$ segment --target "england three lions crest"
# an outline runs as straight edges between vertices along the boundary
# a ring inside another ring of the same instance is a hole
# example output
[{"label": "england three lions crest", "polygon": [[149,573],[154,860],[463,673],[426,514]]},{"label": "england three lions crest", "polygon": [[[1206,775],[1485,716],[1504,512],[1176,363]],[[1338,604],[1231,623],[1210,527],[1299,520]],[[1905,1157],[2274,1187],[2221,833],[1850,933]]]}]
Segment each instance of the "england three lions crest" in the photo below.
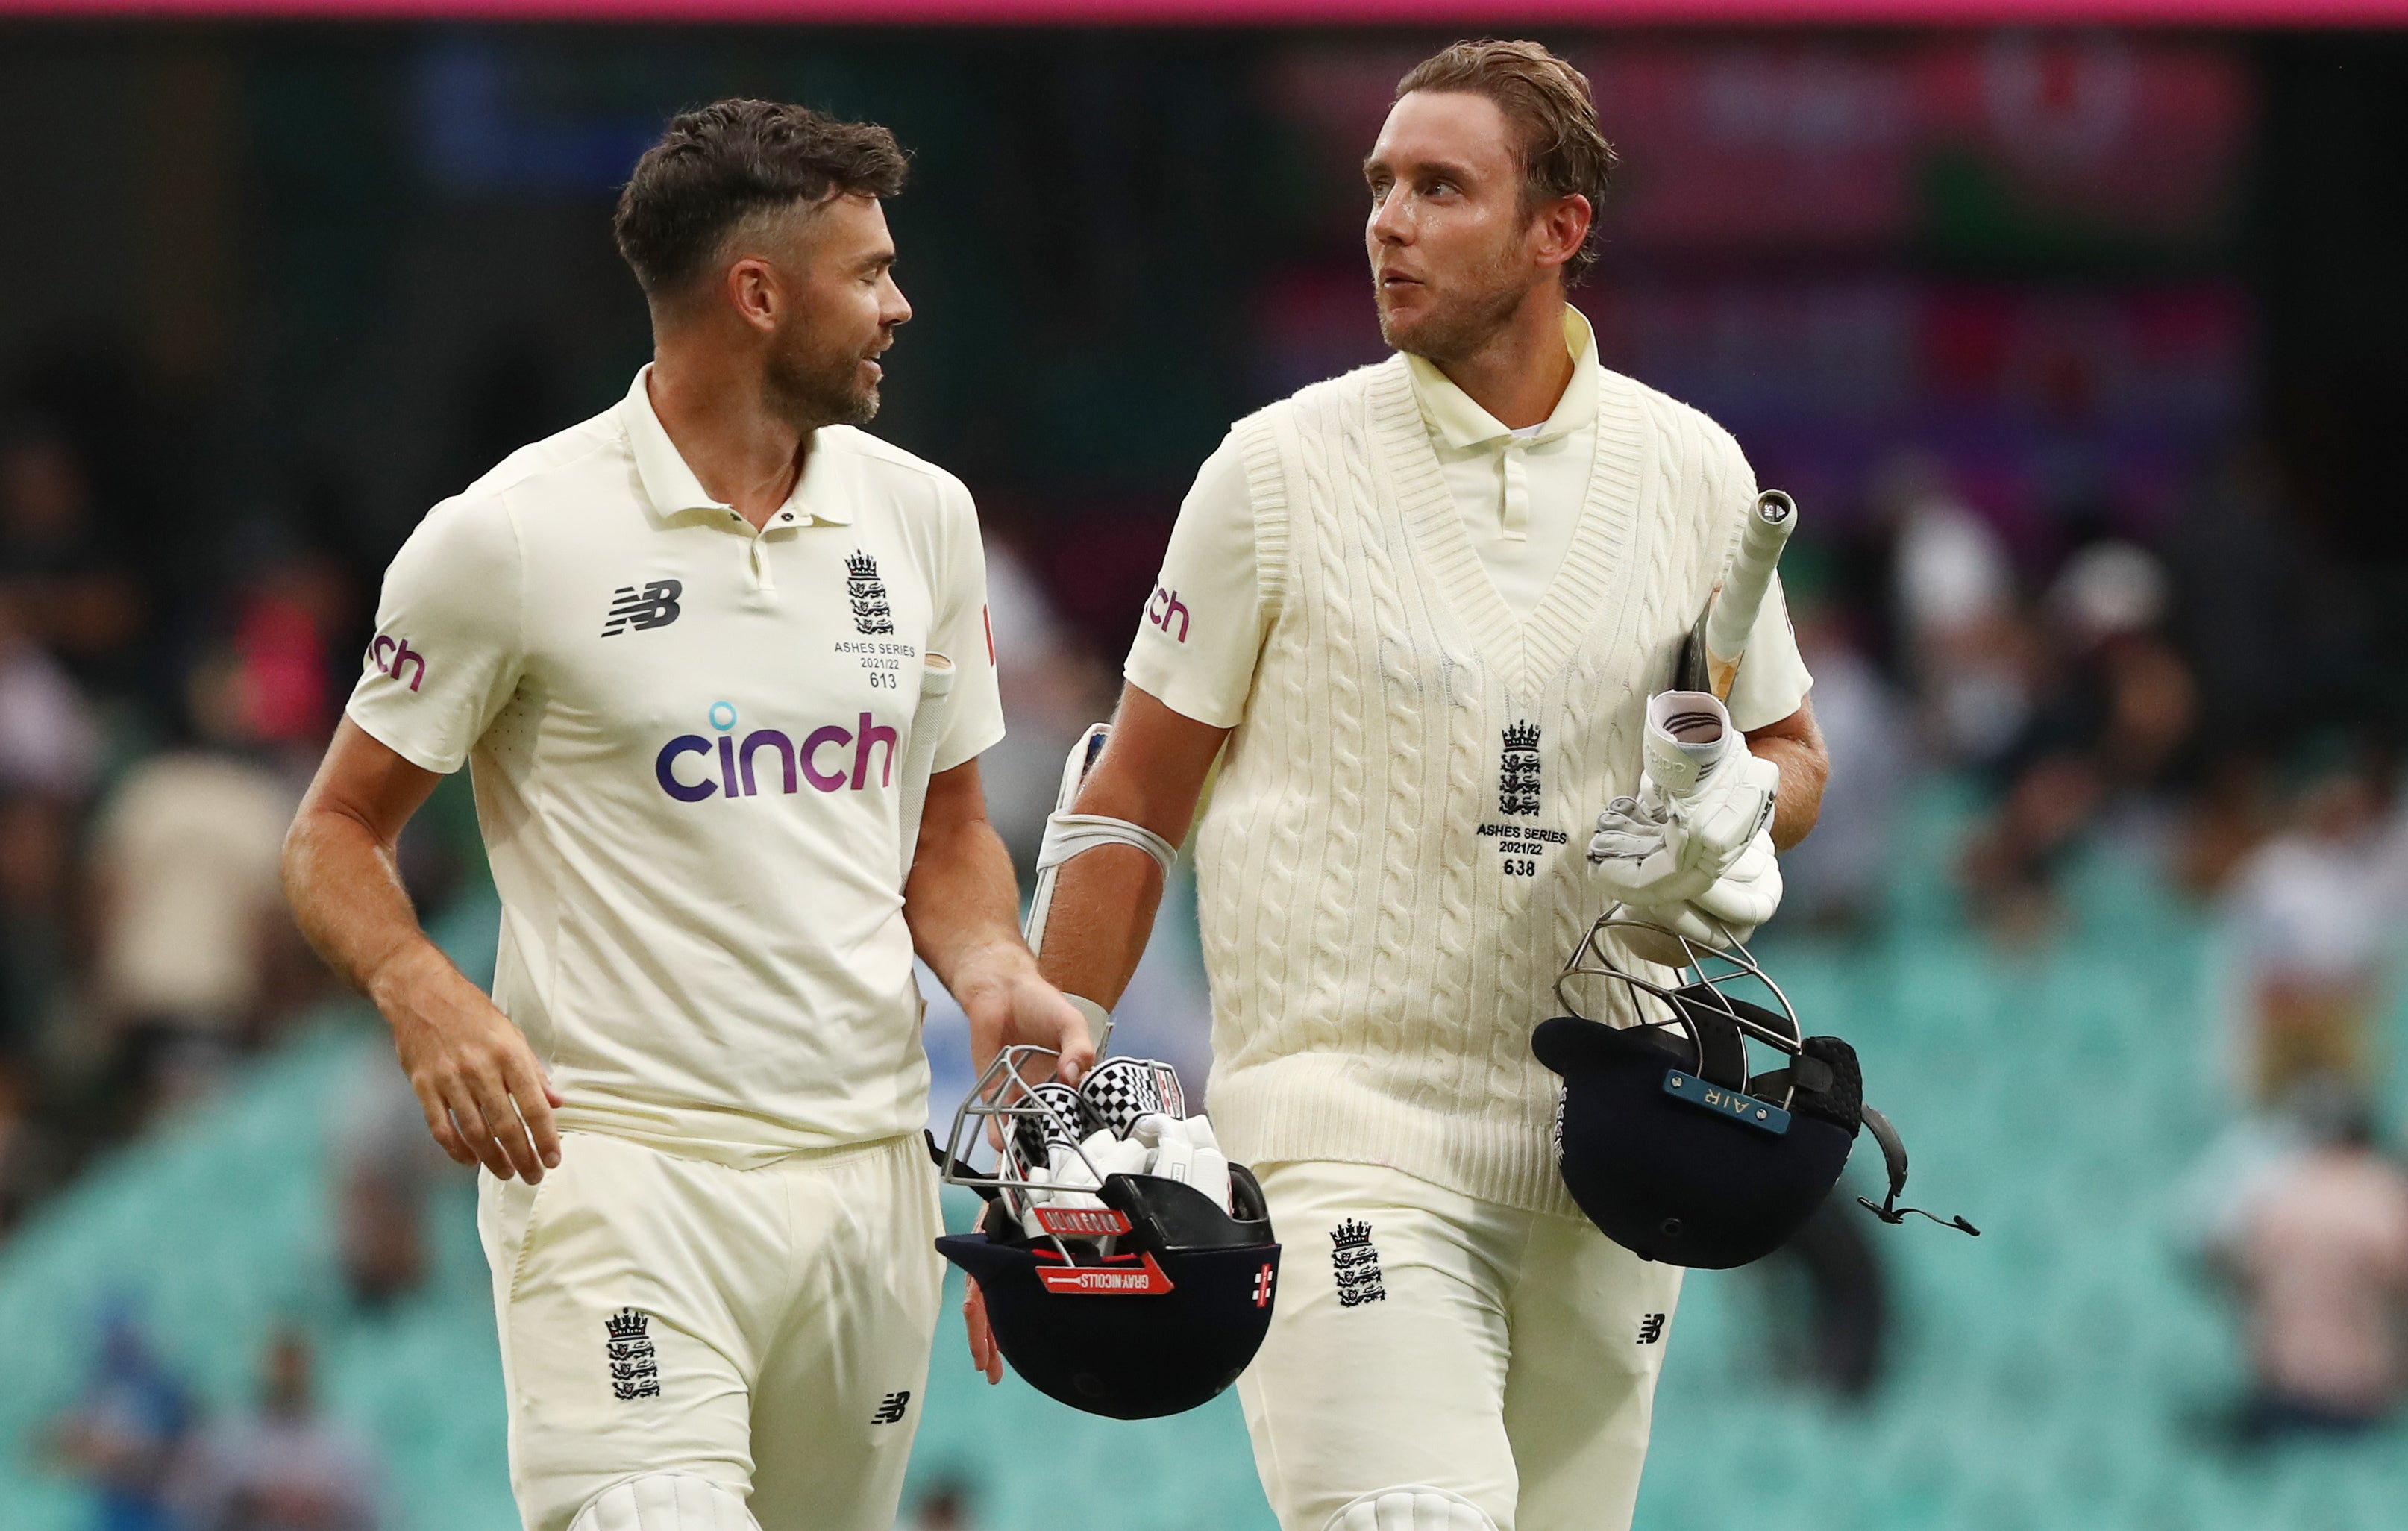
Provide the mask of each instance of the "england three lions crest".
[{"label": "england three lions crest", "polygon": [[622,1402],[661,1396],[657,1353],[649,1334],[649,1315],[631,1308],[623,1308],[618,1313],[606,1317],[606,1362],[614,1395]]},{"label": "england three lions crest", "polygon": [[890,635],[895,631],[888,594],[881,577],[875,556],[865,551],[857,551],[846,560],[848,598],[858,633],[864,636]]},{"label": "england three lions crest", "polygon": [[1331,1230],[1333,1276],[1340,1307],[1353,1309],[1370,1302],[1384,1301],[1385,1292],[1379,1252],[1372,1241],[1372,1226],[1367,1223],[1351,1217]]},{"label": "england three lions crest", "polygon": [[1503,731],[1499,770],[1498,812],[1505,816],[1531,817],[1540,814],[1541,791],[1541,728],[1523,721],[1510,725]]}]

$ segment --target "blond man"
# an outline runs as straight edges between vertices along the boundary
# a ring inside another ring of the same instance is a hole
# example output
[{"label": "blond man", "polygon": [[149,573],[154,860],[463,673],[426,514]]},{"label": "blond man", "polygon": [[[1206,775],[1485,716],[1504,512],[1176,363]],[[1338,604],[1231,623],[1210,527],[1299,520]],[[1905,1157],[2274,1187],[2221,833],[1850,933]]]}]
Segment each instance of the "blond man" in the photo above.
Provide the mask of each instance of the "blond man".
[{"label": "blond man", "polygon": [[[1454,46],[1411,71],[1365,165],[1371,203],[1366,239],[1388,361],[1306,390],[1239,423],[1197,475],[1132,650],[1113,735],[1074,808],[1175,842],[1185,837],[1209,768],[1221,767],[1197,837],[1201,926],[1216,1015],[1210,1109],[1233,1156],[1257,1167],[1287,1253],[1269,1338],[1240,1386],[1267,1495],[1286,1531],[1592,1531],[1629,1522],[1681,1273],[1623,1252],[1577,1214],[1555,1174],[1549,1131],[1557,1081],[1530,1056],[1529,1031],[1555,1009],[1549,980],[1604,898],[1580,851],[1598,811],[1639,785],[1643,712],[1722,570],[1756,486],[1733,438],[1699,413],[1604,368],[1567,290],[1595,259],[1594,218],[1612,162],[1584,78],[1532,43]],[[1159,863],[1134,833],[1060,866],[1039,962],[1049,980],[1107,1010],[1138,960],[1161,891]],[[1753,637],[1730,712],[1755,754],[1779,768],[1771,837],[1785,846],[1812,826],[1827,766],[1777,593]],[[973,1357],[996,1368],[972,1297]]]}]

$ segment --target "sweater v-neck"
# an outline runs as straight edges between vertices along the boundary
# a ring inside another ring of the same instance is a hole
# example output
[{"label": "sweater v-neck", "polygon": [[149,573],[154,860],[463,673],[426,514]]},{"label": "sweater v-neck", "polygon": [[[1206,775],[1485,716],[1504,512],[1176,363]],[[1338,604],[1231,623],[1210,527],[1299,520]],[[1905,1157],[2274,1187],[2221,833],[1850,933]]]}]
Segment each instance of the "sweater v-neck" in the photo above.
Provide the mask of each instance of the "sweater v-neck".
[{"label": "sweater v-neck", "polygon": [[1456,619],[1484,663],[1496,672],[1517,699],[1529,700],[1572,655],[1602,613],[1622,604],[1618,595],[1634,563],[1639,508],[1649,486],[1641,412],[1629,381],[1601,367],[1591,370],[1598,392],[1595,450],[1584,500],[1565,554],[1527,619],[1518,616],[1503,597],[1463,525],[1401,356],[1378,370],[1369,398],[1372,422],[1390,466],[1410,544],[1432,575],[1440,599]]}]

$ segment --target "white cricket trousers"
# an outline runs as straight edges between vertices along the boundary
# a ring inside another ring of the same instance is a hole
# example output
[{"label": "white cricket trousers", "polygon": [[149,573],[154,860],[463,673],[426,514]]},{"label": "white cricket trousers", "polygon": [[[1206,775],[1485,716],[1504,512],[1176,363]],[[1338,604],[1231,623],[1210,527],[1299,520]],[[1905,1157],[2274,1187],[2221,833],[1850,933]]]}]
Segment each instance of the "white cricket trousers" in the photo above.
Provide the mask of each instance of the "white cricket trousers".
[{"label": "white cricket trousers", "polygon": [[1504,1531],[1622,1531],[1629,1525],[1650,1433],[1653,1396],[1681,1283],[1681,1269],[1644,1261],[1605,1238],[1587,1220],[1521,1211],[1449,1191],[1389,1167],[1309,1161],[1255,1166],[1283,1252],[1272,1323],[1262,1351],[1238,1383],[1264,1488],[1284,1531],[1324,1531],[1350,1503],[1386,1489],[1419,1484],[1468,1499]]},{"label": "white cricket trousers", "polygon": [[479,1225],[493,1277],[507,1395],[511,1481],[527,1531],[564,1531],[587,1501],[615,1484],[649,1473],[690,1473],[747,1497],[762,1531],[891,1531],[921,1407],[942,1284],[937,1176],[919,1136],[801,1154],[751,1170],[671,1154],[616,1137],[565,1133],[561,1164],[536,1186],[480,1175]]}]

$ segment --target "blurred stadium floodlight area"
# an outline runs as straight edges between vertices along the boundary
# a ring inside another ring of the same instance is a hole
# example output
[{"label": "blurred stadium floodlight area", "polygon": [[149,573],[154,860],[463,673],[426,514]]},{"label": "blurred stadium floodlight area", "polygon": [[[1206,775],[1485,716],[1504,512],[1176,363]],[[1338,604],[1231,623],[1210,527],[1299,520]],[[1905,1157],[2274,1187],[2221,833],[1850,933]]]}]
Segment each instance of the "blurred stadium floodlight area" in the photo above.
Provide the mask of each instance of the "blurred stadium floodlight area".
[{"label": "blurred stadium floodlight area", "polygon": [[[894,216],[914,305],[879,430],[963,473],[988,519],[1011,739],[988,763],[998,817],[1025,862],[1066,741],[1100,711],[1187,479],[1232,418],[1380,352],[1361,272],[1360,156],[1405,65],[1457,31],[1534,30],[1589,73],[1624,163],[1599,271],[1579,293],[1609,364],[1711,411],[1806,508],[1791,596],[1838,768],[1822,831],[1797,853],[1771,956],[1802,1009],[1858,1041],[1934,1183],[1986,1230],[1982,1241],[1884,1242],[1845,1207],[1764,1268],[1691,1281],[1673,1333],[1641,1527],[2379,1527],[2408,1503],[2386,1248],[2349,1240],[2395,1214],[2401,1092],[2399,743],[2408,720],[2408,549],[2390,494],[2408,388],[2408,6],[2357,0],[1643,5],[896,0],[104,3],[0,6],[0,1017],[1,1524],[223,1527],[246,1472],[315,1492],[325,1525],[510,1525],[492,1315],[466,1184],[426,1148],[371,1015],[328,991],[282,928],[262,848],[341,702],[383,562],[423,508],[514,447],[608,405],[645,353],[644,316],[605,233],[612,189],[669,109],[724,93],[779,93],[894,123],[917,160]],[[1231,1400],[1185,1420],[1117,1426],[974,1381],[952,1318],[939,1342],[905,1525],[1200,1531],[1269,1524]],[[414,892],[474,973],[496,918],[464,797],[447,793],[404,856]],[[1206,1009],[1190,932],[1169,921],[1125,1023],[1149,1053],[1200,1058]],[[2322,1314],[2372,1314],[2348,1356],[2337,1368]],[[931,1050],[958,1079],[963,1049],[933,1009]]]}]

